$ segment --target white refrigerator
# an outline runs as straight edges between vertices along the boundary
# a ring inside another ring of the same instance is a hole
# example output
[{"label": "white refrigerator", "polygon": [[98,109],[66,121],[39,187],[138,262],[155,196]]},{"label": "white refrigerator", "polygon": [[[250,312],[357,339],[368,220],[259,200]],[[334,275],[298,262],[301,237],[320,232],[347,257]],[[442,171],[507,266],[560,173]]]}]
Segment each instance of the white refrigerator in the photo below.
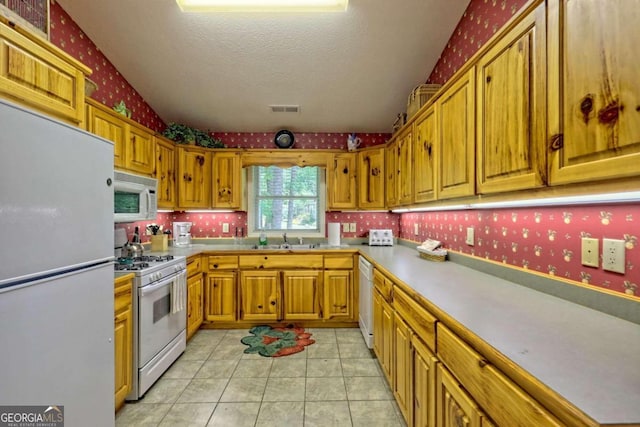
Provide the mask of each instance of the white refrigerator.
[{"label": "white refrigerator", "polygon": [[111,426],[115,425],[114,402],[113,187],[113,146],[110,142],[68,125],[0,100],[0,408],[10,405],[23,406],[55,406],[63,412],[65,426]]}]

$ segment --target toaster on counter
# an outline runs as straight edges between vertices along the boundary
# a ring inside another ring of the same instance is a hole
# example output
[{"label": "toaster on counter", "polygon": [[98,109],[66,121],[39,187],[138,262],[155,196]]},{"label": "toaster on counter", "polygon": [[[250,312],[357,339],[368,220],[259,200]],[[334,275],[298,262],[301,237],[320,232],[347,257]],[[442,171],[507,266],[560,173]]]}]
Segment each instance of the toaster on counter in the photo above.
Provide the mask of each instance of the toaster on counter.
[{"label": "toaster on counter", "polygon": [[394,237],[391,229],[371,229],[369,232],[369,246],[393,246],[394,242]]}]

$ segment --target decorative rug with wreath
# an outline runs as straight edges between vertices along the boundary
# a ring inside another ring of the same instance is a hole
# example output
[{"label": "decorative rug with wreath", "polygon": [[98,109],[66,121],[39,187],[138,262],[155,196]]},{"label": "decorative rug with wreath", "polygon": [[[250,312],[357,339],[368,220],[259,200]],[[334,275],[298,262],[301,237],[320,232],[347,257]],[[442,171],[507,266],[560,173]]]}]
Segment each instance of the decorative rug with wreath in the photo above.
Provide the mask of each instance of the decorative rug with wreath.
[{"label": "decorative rug with wreath", "polygon": [[306,346],[313,344],[316,341],[310,338],[312,334],[307,332],[301,327],[288,327],[284,328],[280,327],[273,328],[270,326],[263,325],[254,327],[249,330],[250,335],[242,338],[241,342],[249,347],[243,351],[247,354],[252,354],[256,353],[265,357],[278,357],[290,355],[303,351]]}]

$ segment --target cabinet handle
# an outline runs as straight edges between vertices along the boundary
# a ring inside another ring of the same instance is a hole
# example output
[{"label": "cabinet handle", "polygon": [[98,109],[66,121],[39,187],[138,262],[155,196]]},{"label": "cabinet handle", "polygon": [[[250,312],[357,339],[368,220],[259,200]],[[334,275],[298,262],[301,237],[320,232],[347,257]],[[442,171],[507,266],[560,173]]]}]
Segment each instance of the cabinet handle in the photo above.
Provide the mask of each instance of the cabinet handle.
[{"label": "cabinet handle", "polygon": [[550,149],[551,151],[555,151],[559,150],[564,147],[563,146],[563,134],[557,134],[552,136],[550,144]]},{"label": "cabinet handle", "polygon": [[479,367],[484,368],[488,363],[488,361],[484,359],[480,359],[478,362]]},{"label": "cabinet handle", "polygon": [[213,266],[215,270],[216,269],[218,268],[218,264],[214,264]]},{"label": "cabinet handle", "polygon": [[258,305],[257,308],[259,309],[263,309],[263,306],[262,305]]},{"label": "cabinet handle", "polygon": [[277,305],[276,304],[276,301],[272,301],[269,303],[273,306]]},{"label": "cabinet handle", "polygon": [[343,170],[343,174],[348,174],[349,172],[349,170],[346,166]]},{"label": "cabinet handle", "polygon": [[486,82],[487,84],[490,83],[492,78],[490,77],[492,76],[487,76],[486,78]]}]

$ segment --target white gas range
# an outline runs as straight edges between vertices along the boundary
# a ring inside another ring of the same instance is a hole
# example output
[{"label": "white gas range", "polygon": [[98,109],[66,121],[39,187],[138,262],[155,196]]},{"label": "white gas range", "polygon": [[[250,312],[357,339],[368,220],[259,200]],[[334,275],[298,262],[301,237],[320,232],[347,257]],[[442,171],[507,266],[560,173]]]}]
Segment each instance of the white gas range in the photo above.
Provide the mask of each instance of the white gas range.
[{"label": "white gas range", "polygon": [[132,293],[133,326],[133,377],[131,393],[127,396],[127,400],[139,400],[155,382],[184,351],[186,347],[186,258],[182,256],[145,256],[133,258],[117,258],[115,266],[115,276],[134,273],[134,289]]}]

